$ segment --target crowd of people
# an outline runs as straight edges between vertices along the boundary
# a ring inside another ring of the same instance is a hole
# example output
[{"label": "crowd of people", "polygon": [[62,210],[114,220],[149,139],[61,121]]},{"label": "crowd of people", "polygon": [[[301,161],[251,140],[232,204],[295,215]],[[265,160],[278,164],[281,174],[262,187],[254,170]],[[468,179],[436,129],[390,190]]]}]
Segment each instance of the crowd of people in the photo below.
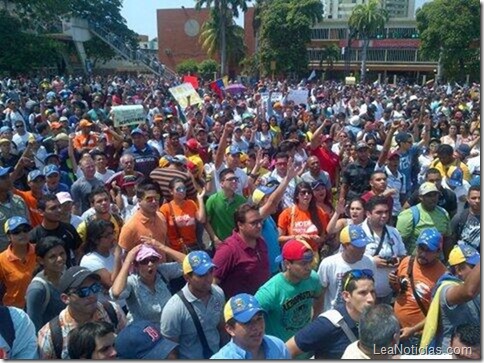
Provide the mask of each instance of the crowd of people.
[{"label": "crowd of people", "polygon": [[[209,83],[201,81],[198,91],[203,102],[182,108],[168,90],[181,80],[168,81],[151,76],[118,76],[7,78],[0,80],[0,358],[21,359],[306,359],[361,359],[434,354],[459,358],[480,358],[480,85],[458,86],[430,84],[367,84],[347,85],[334,81],[264,80],[235,93],[211,89]],[[117,120],[113,108],[124,105],[143,105],[147,119],[140,123]],[[299,104],[293,99],[305,91],[308,97]]]}]

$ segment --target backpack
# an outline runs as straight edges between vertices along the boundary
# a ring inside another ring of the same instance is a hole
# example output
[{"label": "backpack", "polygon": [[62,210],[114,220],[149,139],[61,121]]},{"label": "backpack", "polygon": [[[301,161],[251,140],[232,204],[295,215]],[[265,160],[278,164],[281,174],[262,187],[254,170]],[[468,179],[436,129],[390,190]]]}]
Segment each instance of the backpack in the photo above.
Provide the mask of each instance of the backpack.
[{"label": "backpack", "polygon": [[[55,357],[54,359],[62,359],[63,339],[61,326],[60,325],[59,316],[54,317],[49,323],[49,327],[51,332],[51,335]],[[117,328],[119,321],[115,310],[112,304],[108,301],[104,301],[102,304],[107,313],[109,318],[115,329]]]},{"label": "backpack", "polygon": [[6,342],[8,346],[12,349],[15,338],[15,327],[8,307],[4,306],[0,306],[0,334]]},{"label": "backpack", "polygon": [[41,278],[36,276],[36,277],[33,278],[32,281],[33,282],[37,281],[38,282],[42,285],[45,290],[46,294],[44,302],[42,306],[42,312],[45,313],[45,311],[50,301],[50,290],[48,282]]},{"label": "backpack", "polygon": [[[419,210],[417,205],[411,207],[410,208],[412,215],[412,220],[413,228],[414,230],[420,220],[420,210]],[[446,211],[442,207],[436,206],[436,210],[437,210],[442,213],[442,215],[446,216],[447,215]]]}]

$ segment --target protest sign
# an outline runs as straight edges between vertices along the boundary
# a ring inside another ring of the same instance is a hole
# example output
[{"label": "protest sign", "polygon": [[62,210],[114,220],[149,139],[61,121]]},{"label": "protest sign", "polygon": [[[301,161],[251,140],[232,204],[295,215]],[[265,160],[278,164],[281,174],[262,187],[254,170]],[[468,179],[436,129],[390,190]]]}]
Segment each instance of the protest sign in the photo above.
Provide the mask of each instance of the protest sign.
[{"label": "protest sign", "polygon": [[295,90],[290,90],[288,94],[287,100],[290,101],[294,101],[295,106],[296,105],[303,104],[307,105],[308,101],[308,90],[306,89],[299,89]]},{"label": "protest sign", "polygon": [[[278,102],[282,101],[283,96],[282,92],[272,92],[271,97],[271,102]],[[261,92],[260,94],[263,102],[267,101],[267,100],[269,96],[269,92]]]},{"label": "protest sign", "polygon": [[114,118],[114,125],[117,127],[128,125],[136,124],[136,125],[141,123],[145,121],[146,114],[142,105],[124,105],[122,106],[113,106],[112,111]]},{"label": "protest sign", "polygon": [[191,83],[184,83],[180,85],[170,88],[169,87],[169,91],[184,110],[188,105],[187,96],[190,96],[190,105],[202,104],[202,100],[199,95],[195,90]]}]

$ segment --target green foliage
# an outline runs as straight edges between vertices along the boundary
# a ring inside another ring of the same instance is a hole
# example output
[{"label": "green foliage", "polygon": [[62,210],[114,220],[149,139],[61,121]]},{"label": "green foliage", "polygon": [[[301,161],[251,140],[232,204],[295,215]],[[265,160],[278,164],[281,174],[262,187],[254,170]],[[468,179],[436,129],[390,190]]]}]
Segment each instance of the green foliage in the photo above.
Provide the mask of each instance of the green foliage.
[{"label": "green foliage", "polygon": [[256,77],[259,73],[260,62],[260,58],[258,54],[257,53],[251,56],[247,57],[246,57],[238,64],[242,67],[242,73],[247,76]]},{"label": "green foliage", "polygon": [[203,61],[198,65],[198,72],[202,78],[206,80],[213,79],[214,72],[218,72],[219,68],[219,63],[216,61],[212,59],[208,59]]},{"label": "green foliage", "polygon": [[188,75],[188,73],[192,74],[196,74],[198,71],[198,63],[196,60],[192,59],[188,59],[178,64],[176,68],[176,72],[182,75]]},{"label": "green foliage", "polygon": [[416,17],[418,30],[420,34],[422,54],[436,61],[442,54],[442,63],[445,76],[450,79],[464,79],[466,74],[472,75],[472,79],[479,79],[480,66],[479,57],[480,50],[479,46],[480,36],[480,4],[478,0],[435,0],[426,4],[417,11]]},{"label": "green foliage", "polygon": [[276,61],[276,74],[282,74],[294,73],[300,75],[307,72],[308,59],[307,55],[306,46],[310,41],[311,30],[311,26],[322,20],[323,8],[321,1],[317,0],[274,0],[261,3],[258,13],[258,18],[257,23],[260,24],[260,47],[259,51],[261,64],[266,73],[271,73],[270,67],[271,61]]}]

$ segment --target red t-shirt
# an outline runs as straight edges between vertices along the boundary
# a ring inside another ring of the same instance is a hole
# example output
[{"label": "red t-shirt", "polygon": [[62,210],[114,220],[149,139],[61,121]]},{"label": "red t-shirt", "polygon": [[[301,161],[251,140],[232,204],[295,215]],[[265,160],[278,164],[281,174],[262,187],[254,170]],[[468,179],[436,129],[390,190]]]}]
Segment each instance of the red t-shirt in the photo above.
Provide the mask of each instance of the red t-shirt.
[{"label": "red t-shirt", "polygon": [[321,147],[311,150],[312,155],[316,156],[319,160],[321,167],[321,169],[325,171],[329,174],[332,186],[336,185],[336,174],[340,164],[339,156],[330,150],[325,149]]}]

